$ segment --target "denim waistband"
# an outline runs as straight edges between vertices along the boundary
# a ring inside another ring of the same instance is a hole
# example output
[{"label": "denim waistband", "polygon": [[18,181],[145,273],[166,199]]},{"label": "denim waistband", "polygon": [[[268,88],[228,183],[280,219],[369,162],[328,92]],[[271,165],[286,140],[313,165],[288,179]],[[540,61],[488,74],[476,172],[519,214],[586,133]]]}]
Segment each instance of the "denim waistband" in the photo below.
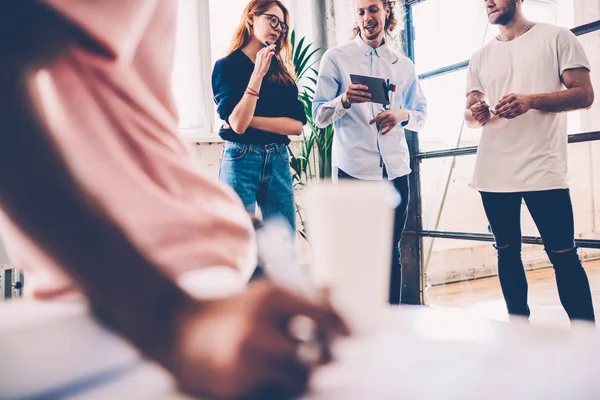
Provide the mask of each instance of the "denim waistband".
[{"label": "denim waistband", "polygon": [[249,144],[241,143],[237,142],[225,141],[225,145],[230,147],[234,147],[242,149],[246,149],[249,151],[255,151],[267,153],[270,152],[284,152],[287,148],[287,144],[278,144],[274,143],[266,144]]}]

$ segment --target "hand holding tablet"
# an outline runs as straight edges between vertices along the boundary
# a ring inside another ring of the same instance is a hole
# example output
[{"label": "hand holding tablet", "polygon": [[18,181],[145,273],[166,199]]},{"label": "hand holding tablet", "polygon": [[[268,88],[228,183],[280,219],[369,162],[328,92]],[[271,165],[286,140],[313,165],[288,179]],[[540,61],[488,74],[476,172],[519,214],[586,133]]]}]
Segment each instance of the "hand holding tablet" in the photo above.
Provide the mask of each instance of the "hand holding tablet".
[{"label": "hand holding tablet", "polygon": [[367,88],[366,89],[370,96],[370,102],[377,103],[386,106],[390,104],[388,93],[388,83],[383,79],[378,77],[361,75],[354,74],[350,74],[352,84],[356,85],[360,85]]},{"label": "hand holding tablet", "polygon": [[345,92],[342,96],[342,103],[344,108],[348,109],[353,104],[367,103],[371,101],[371,95],[368,90],[368,86],[359,84],[350,84]]}]

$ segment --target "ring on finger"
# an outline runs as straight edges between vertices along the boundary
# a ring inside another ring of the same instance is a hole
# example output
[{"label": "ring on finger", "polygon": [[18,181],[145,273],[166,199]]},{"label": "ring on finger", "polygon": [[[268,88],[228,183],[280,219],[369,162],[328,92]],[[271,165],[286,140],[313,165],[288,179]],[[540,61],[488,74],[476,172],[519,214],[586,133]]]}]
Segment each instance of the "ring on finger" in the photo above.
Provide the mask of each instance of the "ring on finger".
[{"label": "ring on finger", "polygon": [[314,341],[307,342],[299,342],[296,346],[296,357],[301,364],[308,366],[314,366],[318,364],[323,358],[323,347],[321,343]]},{"label": "ring on finger", "polygon": [[304,315],[297,315],[290,318],[288,325],[288,332],[291,338],[297,342],[296,347],[296,357],[303,365],[316,365],[322,359],[323,353],[323,344],[318,340],[317,333],[317,326],[314,320]]},{"label": "ring on finger", "polygon": [[304,315],[299,314],[291,317],[288,323],[287,330],[290,337],[297,341],[302,342],[307,342],[312,340],[316,337],[317,333],[317,327],[316,323],[313,319],[309,317]]}]

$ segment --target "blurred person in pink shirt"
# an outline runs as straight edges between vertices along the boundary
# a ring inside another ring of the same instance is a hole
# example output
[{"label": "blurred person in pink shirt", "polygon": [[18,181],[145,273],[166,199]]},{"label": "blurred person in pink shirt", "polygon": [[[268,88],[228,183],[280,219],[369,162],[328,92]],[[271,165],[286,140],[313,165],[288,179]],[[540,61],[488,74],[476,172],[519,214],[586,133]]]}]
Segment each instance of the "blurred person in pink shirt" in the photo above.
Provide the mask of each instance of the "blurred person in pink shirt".
[{"label": "blurred person in pink shirt", "polygon": [[4,128],[0,141],[0,200],[4,238],[12,261],[26,271],[25,293],[41,298],[52,298],[81,291],[87,296],[93,310],[107,325],[133,342],[146,355],[168,368],[186,392],[219,397],[234,397],[270,394],[294,395],[305,389],[311,369],[297,358],[298,341],[280,325],[299,313],[311,317],[328,334],[344,332],[343,324],[327,304],[317,304],[298,298],[265,283],[250,286],[247,292],[218,301],[204,302],[192,298],[173,282],[185,272],[212,266],[230,267],[247,280],[257,263],[252,223],[240,200],[226,187],[197,173],[189,150],[177,135],[177,117],[170,86],[177,9],[175,0],[7,0],[0,5],[0,117]]},{"label": "blurred person in pink shirt", "polygon": [[[147,258],[172,278],[187,271],[209,266],[222,266],[234,268],[242,275],[249,276],[256,264],[252,224],[238,197],[214,179],[209,179],[197,173],[191,151],[177,136],[177,114],[170,87],[174,42],[176,11],[172,1],[82,1],[44,0],[45,3],[88,35],[89,44],[85,46],[71,45],[56,59],[37,74],[35,81],[40,97],[40,111],[45,119],[50,137],[73,177],[99,208],[108,214],[118,227]],[[26,272],[25,294],[48,298],[74,290],[74,284],[53,258],[11,222],[6,220],[3,230],[10,259]]]}]

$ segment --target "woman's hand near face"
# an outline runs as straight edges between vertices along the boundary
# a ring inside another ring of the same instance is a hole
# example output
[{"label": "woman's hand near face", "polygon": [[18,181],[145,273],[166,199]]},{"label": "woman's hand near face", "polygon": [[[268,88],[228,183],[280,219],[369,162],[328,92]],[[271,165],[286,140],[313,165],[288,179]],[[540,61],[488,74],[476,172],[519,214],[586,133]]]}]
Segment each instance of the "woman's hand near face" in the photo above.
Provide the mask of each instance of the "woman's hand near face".
[{"label": "woman's hand near face", "polygon": [[260,78],[264,78],[268,71],[271,65],[272,58],[274,57],[275,53],[276,46],[273,44],[262,49],[257,53],[256,58],[254,71],[253,73]]}]

